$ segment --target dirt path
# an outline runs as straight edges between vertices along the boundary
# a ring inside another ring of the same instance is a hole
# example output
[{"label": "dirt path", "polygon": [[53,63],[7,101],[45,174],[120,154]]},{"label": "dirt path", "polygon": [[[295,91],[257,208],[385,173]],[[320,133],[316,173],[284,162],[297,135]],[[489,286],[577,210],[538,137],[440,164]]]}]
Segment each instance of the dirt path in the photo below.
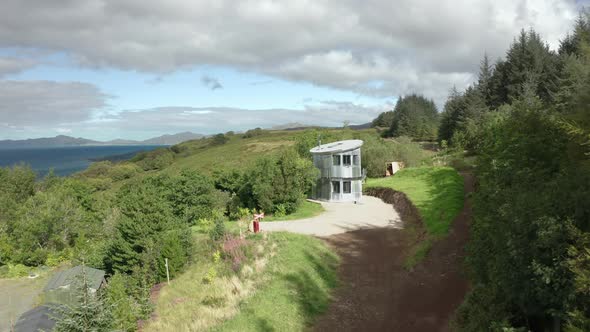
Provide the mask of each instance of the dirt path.
[{"label": "dirt path", "polygon": [[[403,230],[387,228],[360,230],[337,235],[327,238],[328,243],[335,247],[343,260],[339,271],[342,285],[336,293],[335,298],[327,313],[316,322],[314,331],[448,331],[450,318],[468,290],[468,283],[462,271],[463,249],[468,237],[468,225],[471,215],[471,205],[466,195],[474,190],[474,178],[469,174],[462,174],[464,178],[465,204],[460,214],[454,221],[448,236],[434,244],[427,258],[410,272],[403,268],[404,259],[411,245],[408,234]],[[412,210],[412,207],[396,207],[406,222],[403,210]]]}]

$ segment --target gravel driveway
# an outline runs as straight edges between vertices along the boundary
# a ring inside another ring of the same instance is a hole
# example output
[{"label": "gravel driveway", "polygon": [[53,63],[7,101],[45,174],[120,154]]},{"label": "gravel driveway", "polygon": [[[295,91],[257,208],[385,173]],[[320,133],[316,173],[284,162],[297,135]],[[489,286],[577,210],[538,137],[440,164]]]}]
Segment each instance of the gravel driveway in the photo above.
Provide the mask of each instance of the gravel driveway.
[{"label": "gravel driveway", "polygon": [[277,231],[284,231],[319,236],[328,236],[332,235],[360,229],[383,227],[401,228],[402,224],[401,220],[397,212],[393,209],[391,204],[384,203],[381,199],[369,196],[363,196],[362,202],[357,204],[345,202],[337,203],[320,202],[326,211],[321,214],[312,218],[290,221],[261,222],[260,227],[261,230],[270,232]]}]

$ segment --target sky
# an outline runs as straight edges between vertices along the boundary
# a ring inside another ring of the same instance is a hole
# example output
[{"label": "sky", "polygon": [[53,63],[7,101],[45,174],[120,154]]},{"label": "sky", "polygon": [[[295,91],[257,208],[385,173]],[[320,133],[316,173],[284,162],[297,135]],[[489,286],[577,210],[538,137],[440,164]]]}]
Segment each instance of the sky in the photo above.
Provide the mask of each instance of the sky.
[{"label": "sky", "polygon": [[572,27],[581,7],[590,4],[590,0],[430,0],[309,0],[277,0],[211,1],[189,0],[146,1],[138,0],[57,0],[51,1],[3,0],[0,16],[0,139],[19,139],[67,135],[99,140],[122,139],[141,139],[187,131],[206,134],[298,123],[310,125],[341,126],[345,121],[354,124],[367,123],[384,111],[392,109],[399,96],[418,93],[434,100],[440,110],[452,86],[463,89],[476,79],[479,63],[485,52],[492,60],[502,56],[521,29],[534,28],[554,50]]}]

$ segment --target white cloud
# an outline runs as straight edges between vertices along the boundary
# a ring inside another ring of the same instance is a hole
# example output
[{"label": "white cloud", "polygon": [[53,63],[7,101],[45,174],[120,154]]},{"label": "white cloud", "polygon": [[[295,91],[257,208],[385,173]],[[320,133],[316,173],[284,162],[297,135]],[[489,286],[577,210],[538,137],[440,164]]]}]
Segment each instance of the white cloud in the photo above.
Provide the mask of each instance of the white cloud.
[{"label": "white cloud", "polygon": [[38,64],[37,61],[30,59],[26,58],[10,57],[0,57],[0,77],[4,76],[4,75],[17,73],[22,71],[33,67]]},{"label": "white cloud", "polygon": [[463,86],[469,82],[484,51],[494,58],[502,55],[514,36],[523,28],[534,27],[554,48],[572,25],[577,9],[575,0],[436,0],[426,1],[404,0],[311,0],[289,1],[172,0],[161,2],[130,0],[48,1],[4,0],[0,14],[0,46],[38,48],[68,53],[83,66],[107,66],[151,72],[158,74],[197,65],[222,65],[320,85],[355,91],[362,94],[384,96],[395,96],[415,91],[434,98],[444,95],[452,85]]},{"label": "white cloud", "polygon": [[344,121],[348,121],[352,124],[361,124],[369,122],[382,112],[391,109],[392,105],[388,103],[370,106],[338,101],[326,101],[311,105],[306,105],[302,110],[292,109],[247,109],[220,107],[199,108],[185,107],[168,107],[140,110],[125,111],[109,116],[109,128],[128,133],[144,131],[161,132],[173,132],[190,131],[207,134],[223,132],[230,130],[240,131],[258,127],[268,128],[289,123],[299,123],[311,125],[330,126],[341,126]]},{"label": "white cloud", "polygon": [[0,122],[8,126],[51,126],[66,123],[75,123],[91,119],[96,111],[105,107],[107,96],[100,92],[98,88],[91,84],[76,82],[32,81],[18,81],[0,80]]}]

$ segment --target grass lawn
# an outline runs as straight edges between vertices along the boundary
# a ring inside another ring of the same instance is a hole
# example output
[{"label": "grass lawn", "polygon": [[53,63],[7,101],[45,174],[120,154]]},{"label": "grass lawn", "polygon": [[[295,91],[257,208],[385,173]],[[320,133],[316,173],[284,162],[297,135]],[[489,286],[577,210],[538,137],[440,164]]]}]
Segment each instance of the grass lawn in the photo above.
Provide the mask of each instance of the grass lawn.
[{"label": "grass lawn", "polygon": [[[256,258],[237,273],[222,270],[212,257],[212,248],[205,244],[205,235],[195,232],[197,248],[195,253],[197,258],[183,274],[171,281],[170,285],[162,289],[155,308],[155,319],[148,323],[143,331],[199,331],[203,330],[228,331],[300,331],[308,327],[315,317],[327,309],[330,298],[330,290],[336,286],[338,258],[321,240],[308,236],[286,233],[273,233],[267,236],[257,235],[248,238],[254,242]],[[204,279],[213,267],[218,273],[213,282],[205,282]]]},{"label": "grass lawn", "polygon": [[265,222],[274,221],[285,221],[303,219],[310,218],[318,215],[325,211],[321,204],[305,200],[301,205],[294,213],[281,217],[277,217],[270,215],[261,220]]},{"label": "grass lawn", "polygon": [[461,210],[463,206],[463,180],[456,170],[450,167],[419,167],[417,168],[409,168],[403,169],[393,176],[385,178],[368,179],[365,188],[382,187],[391,188],[405,193],[418,209],[428,233],[434,236],[443,236],[447,234],[453,220]]}]

